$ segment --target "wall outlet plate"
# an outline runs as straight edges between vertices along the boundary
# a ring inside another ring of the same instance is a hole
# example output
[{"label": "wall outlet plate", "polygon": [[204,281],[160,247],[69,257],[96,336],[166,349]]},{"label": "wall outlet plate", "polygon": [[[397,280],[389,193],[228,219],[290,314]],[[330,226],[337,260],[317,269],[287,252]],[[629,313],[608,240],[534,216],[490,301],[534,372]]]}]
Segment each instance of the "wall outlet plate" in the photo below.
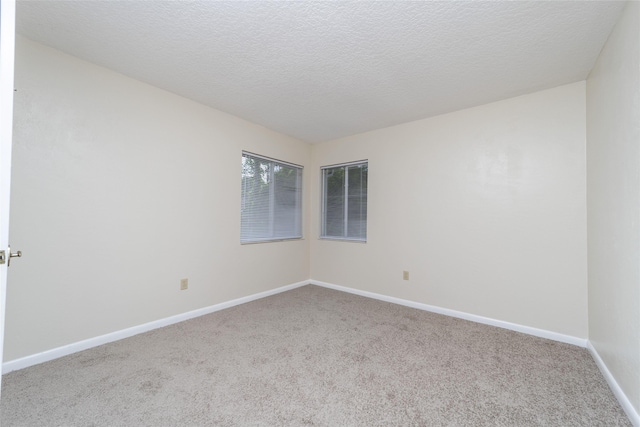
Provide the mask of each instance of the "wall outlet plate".
[{"label": "wall outlet plate", "polygon": [[188,288],[188,279],[186,278],[180,280],[180,290],[187,290]]}]

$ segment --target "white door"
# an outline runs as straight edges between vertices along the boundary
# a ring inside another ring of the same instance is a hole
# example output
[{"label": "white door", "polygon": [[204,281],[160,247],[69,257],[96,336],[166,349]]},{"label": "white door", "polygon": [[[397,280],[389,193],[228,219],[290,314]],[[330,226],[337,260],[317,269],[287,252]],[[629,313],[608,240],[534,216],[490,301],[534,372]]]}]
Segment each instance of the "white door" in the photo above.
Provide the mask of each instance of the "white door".
[{"label": "white door", "polygon": [[15,39],[15,0],[0,0],[0,7],[0,251],[4,251],[4,262],[0,261],[0,361],[2,360],[4,336],[7,271],[10,255],[8,239],[11,167],[12,132],[13,120],[14,63]]}]

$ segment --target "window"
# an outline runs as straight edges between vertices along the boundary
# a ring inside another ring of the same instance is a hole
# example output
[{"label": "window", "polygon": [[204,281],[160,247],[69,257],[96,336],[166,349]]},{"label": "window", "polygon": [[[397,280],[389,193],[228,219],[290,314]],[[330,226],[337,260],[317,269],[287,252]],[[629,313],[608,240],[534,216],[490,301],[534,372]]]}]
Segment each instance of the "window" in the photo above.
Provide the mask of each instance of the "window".
[{"label": "window", "polygon": [[268,241],[273,240],[298,239],[302,237],[301,203],[302,197],[302,167],[300,166],[275,160],[249,153],[243,152],[242,157],[241,229],[241,243],[248,243]]},{"label": "window", "polygon": [[366,241],[367,215],[367,187],[368,161],[362,161],[346,164],[322,167],[322,221],[321,238]]}]

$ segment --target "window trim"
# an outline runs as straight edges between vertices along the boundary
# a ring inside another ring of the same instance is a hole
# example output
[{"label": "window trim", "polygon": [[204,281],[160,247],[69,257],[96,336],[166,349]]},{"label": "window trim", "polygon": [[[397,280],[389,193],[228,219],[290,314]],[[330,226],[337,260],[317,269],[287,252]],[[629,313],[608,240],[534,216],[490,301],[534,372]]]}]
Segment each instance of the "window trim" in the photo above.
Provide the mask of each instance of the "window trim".
[{"label": "window trim", "polygon": [[277,159],[258,154],[244,150],[242,150],[242,156],[246,155],[264,160],[273,162],[281,164],[287,166],[298,168],[302,170],[304,169],[304,166],[290,162],[284,161]]},{"label": "window trim", "polygon": [[[258,154],[244,150],[242,150],[241,158],[248,156],[266,161],[293,168],[299,169],[300,173],[298,181],[298,185],[300,190],[300,198],[299,202],[300,208],[300,216],[299,220],[300,224],[300,232],[299,236],[283,237],[272,237],[256,238],[249,240],[242,240],[242,220],[240,226],[240,244],[243,245],[259,244],[263,243],[291,241],[304,239],[304,198],[303,194],[304,184],[304,166]],[[272,186],[269,187],[269,196],[270,200],[273,200],[275,193],[275,188]],[[270,228],[273,229],[273,217],[270,216]],[[240,215],[242,219],[242,209],[243,204],[242,199],[242,190],[241,192],[241,211]],[[242,161],[241,163],[241,180],[242,178]],[[273,174],[273,169],[271,172],[271,177]]]},{"label": "window trim", "polygon": [[[335,236],[328,236],[323,234],[325,226],[326,208],[326,200],[324,170],[342,167],[347,168],[350,166],[366,164],[368,168],[368,159],[361,160],[322,166],[320,170],[321,191],[320,198],[320,225],[319,240],[327,240],[360,243],[367,243],[368,236],[364,238],[343,237]],[[345,192],[345,230],[347,230],[348,218],[348,197]],[[345,173],[345,186],[348,192],[348,173]],[[368,178],[367,180],[367,193],[368,191]],[[367,218],[367,227],[368,225],[368,216]]]}]

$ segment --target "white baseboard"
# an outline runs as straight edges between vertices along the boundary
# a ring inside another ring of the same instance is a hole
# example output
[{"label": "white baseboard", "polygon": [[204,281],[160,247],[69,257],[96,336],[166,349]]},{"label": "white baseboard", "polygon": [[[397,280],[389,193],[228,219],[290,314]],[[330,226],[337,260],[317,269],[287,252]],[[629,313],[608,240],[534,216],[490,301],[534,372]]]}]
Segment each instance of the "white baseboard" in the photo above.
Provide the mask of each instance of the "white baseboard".
[{"label": "white baseboard", "polygon": [[580,338],[540,329],[485,317],[439,307],[375,293],[346,287],[316,280],[310,280],[310,283],[316,285],[337,290],[397,304],[466,320],[498,327],[556,341],[583,347],[587,347],[587,339]]},{"label": "white baseboard", "polygon": [[640,427],[640,414],[635,409],[632,404],[611,373],[591,342],[588,342],[587,347],[601,372],[605,378],[609,386],[632,423],[635,427]]},{"label": "white baseboard", "polygon": [[2,363],[2,372],[3,374],[52,360],[71,354],[108,343],[173,324],[242,304],[296,288],[309,284],[310,282],[307,280],[229,301],[150,322],[70,344],[25,357]]}]

